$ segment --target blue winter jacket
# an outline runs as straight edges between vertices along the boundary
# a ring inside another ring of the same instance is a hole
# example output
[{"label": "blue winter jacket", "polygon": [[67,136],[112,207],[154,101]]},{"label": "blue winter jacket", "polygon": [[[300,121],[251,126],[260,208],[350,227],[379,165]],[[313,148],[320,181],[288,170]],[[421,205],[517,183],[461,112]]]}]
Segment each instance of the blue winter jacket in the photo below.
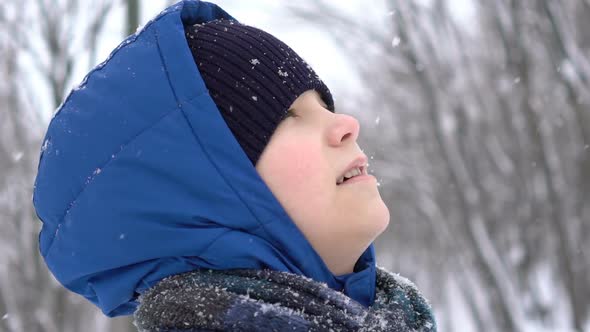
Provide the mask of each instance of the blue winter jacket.
[{"label": "blue winter jacket", "polygon": [[228,128],[206,88],[185,39],[183,26],[231,16],[216,5],[199,0],[186,0],[169,7],[139,31],[122,42],[104,62],[88,73],[79,87],[72,90],[51,120],[43,143],[33,197],[34,207],[43,224],[39,237],[40,251],[48,267],[60,283],[94,303],[109,317],[130,314],[137,308],[137,296],[165,277],[201,268],[220,270],[243,268],[287,271],[312,278],[346,294],[366,306],[373,304],[375,293],[375,272],[374,249],[372,244],[359,259],[357,272],[343,276],[334,276],[290,218],[265,184]]}]

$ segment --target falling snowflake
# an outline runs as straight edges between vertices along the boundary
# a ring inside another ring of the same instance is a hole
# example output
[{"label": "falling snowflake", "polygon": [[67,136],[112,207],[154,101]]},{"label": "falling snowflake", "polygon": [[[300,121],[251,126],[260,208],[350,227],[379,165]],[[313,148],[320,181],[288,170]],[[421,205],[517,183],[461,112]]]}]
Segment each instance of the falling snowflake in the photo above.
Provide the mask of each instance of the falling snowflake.
[{"label": "falling snowflake", "polygon": [[17,162],[21,160],[24,155],[24,153],[20,151],[15,153],[12,156],[14,161]]},{"label": "falling snowflake", "polygon": [[255,101],[259,100],[258,99],[258,97],[256,96],[252,96],[252,99]]},{"label": "falling snowflake", "polygon": [[257,58],[253,58],[255,59],[251,59],[250,62],[252,65],[256,65],[261,63],[260,62]]}]

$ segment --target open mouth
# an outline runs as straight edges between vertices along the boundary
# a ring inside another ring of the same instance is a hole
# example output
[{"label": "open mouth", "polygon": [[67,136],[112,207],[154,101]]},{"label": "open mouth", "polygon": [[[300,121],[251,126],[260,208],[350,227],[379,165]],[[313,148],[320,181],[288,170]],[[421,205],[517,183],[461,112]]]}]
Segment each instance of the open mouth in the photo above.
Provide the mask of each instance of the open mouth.
[{"label": "open mouth", "polygon": [[366,166],[360,166],[352,169],[348,171],[342,176],[338,179],[336,185],[340,185],[358,176],[367,175]]}]

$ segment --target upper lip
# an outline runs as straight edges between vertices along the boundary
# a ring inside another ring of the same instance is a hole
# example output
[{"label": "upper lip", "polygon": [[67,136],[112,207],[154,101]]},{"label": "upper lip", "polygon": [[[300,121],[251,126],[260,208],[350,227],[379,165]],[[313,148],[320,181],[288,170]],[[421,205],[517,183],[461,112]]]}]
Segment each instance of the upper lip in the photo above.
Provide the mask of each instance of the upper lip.
[{"label": "upper lip", "polygon": [[361,169],[361,173],[364,173],[364,169],[366,168],[367,164],[367,158],[365,155],[361,155],[353,160],[344,170],[337,178],[336,181],[337,182],[339,178],[343,177],[347,172],[351,170],[356,168],[360,168]]}]

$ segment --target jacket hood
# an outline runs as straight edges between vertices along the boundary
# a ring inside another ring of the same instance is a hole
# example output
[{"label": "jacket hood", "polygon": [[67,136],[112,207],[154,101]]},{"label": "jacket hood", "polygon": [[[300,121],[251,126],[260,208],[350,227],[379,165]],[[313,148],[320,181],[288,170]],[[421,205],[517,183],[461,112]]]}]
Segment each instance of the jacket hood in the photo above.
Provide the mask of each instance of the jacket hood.
[{"label": "jacket hood", "polygon": [[62,285],[92,301],[109,317],[133,313],[138,304],[137,297],[164,277],[201,268],[220,270],[242,268],[279,270],[304,275],[345,293],[366,306],[373,303],[375,294],[375,262],[372,244],[357,262],[357,272],[343,276],[334,276],[278,202],[257,172],[224,121],[205,86],[186,41],[183,25],[201,23],[220,18],[234,19],[217,5],[197,0],[186,0],[167,8],[142,29],[122,42],[105,61],[89,72],[79,87],[72,90],[51,120],[42,147],[32,203],[42,224],[39,240],[40,251],[49,269]]}]

